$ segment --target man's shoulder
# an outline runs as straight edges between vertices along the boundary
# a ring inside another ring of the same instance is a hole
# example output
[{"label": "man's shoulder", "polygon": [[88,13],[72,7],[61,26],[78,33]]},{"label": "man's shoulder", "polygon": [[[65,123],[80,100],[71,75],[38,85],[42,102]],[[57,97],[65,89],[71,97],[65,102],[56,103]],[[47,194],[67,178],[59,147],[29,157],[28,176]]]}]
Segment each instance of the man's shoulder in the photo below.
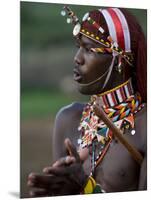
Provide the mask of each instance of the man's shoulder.
[{"label": "man's shoulder", "polygon": [[81,116],[83,109],[85,105],[84,103],[74,102],[70,104],[61,108],[57,114],[56,117],[57,122],[59,120],[60,122],[60,120],[65,122],[66,121],[71,120],[69,119],[79,118],[77,117]]},{"label": "man's shoulder", "polygon": [[81,116],[83,110],[84,104],[83,104],[75,102],[71,104],[63,107],[60,109],[56,116],[55,124],[53,134],[53,156],[55,159],[64,156],[66,151],[64,147],[64,142],[65,138],[67,138],[71,139],[74,144],[77,144],[77,140],[75,139],[77,136],[77,129],[79,125]]}]

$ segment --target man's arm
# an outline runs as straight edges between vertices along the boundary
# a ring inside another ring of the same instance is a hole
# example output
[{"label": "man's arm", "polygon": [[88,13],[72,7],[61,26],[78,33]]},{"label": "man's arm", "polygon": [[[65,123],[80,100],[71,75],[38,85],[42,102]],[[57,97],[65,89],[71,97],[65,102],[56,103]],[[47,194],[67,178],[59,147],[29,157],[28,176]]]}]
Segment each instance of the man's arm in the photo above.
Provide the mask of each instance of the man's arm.
[{"label": "man's arm", "polygon": [[54,161],[60,158],[61,157],[65,156],[64,153],[65,153],[64,151],[64,147],[63,143],[65,139],[66,127],[66,117],[67,119],[66,114],[67,116],[66,112],[67,108],[65,107],[61,109],[56,116],[54,128],[53,132],[52,143],[53,160]]},{"label": "man's arm", "polygon": [[53,155],[53,161],[55,161],[59,159],[61,157],[66,156],[66,150],[64,144],[64,140],[67,138],[69,138],[75,146],[77,145],[76,140],[77,142],[78,134],[78,128],[80,121],[83,108],[84,105],[79,103],[73,103],[63,108],[58,112],[58,113],[56,117],[54,128],[52,141]]}]

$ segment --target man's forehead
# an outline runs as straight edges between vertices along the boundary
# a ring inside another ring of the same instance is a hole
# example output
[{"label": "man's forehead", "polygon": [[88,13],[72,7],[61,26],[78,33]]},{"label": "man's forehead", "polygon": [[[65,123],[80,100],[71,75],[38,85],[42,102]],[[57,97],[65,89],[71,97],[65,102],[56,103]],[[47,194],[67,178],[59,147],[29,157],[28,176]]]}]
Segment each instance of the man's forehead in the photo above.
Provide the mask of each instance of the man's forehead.
[{"label": "man's forehead", "polygon": [[77,40],[77,41],[84,45],[90,45],[95,46],[104,47],[104,46],[96,42],[91,39],[90,39],[87,37],[83,35],[81,35],[75,39]]}]

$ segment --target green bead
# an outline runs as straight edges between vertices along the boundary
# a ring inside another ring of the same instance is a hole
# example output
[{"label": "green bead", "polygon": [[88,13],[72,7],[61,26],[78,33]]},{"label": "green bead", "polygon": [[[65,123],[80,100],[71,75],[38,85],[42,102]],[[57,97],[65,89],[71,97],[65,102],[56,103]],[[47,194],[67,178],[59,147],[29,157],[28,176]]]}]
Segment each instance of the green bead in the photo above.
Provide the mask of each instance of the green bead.
[{"label": "green bead", "polygon": [[96,184],[95,189],[94,187],[93,193],[102,193],[102,192],[101,188],[99,184]]}]

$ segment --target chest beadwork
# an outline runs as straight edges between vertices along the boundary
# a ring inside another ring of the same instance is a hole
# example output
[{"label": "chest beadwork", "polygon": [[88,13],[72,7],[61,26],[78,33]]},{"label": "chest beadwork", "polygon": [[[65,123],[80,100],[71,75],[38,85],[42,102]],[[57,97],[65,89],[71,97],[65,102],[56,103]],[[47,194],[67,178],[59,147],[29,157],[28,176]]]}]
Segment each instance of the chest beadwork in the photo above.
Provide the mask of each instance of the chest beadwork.
[{"label": "chest beadwork", "polygon": [[[94,101],[91,102],[86,104],[86,105],[83,111],[81,121],[79,126],[78,129],[80,132],[80,137],[78,141],[80,148],[85,148],[85,147],[89,148],[91,156],[92,156],[91,163],[92,169],[91,171],[93,172],[95,168],[101,161],[105,155],[111,143],[113,138],[113,134],[103,121],[100,120],[98,116],[94,113],[93,109],[93,105]],[[102,107],[104,111],[107,115],[112,121],[116,127],[124,131],[124,129],[130,129],[133,136],[135,134],[134,123],[134,115],[144,106],[141,102],[141,98],[139,94],[134,94],[136,95],[131,95],[126,99],[122,102],[112,107],[106,107],[103,105]]]}]

